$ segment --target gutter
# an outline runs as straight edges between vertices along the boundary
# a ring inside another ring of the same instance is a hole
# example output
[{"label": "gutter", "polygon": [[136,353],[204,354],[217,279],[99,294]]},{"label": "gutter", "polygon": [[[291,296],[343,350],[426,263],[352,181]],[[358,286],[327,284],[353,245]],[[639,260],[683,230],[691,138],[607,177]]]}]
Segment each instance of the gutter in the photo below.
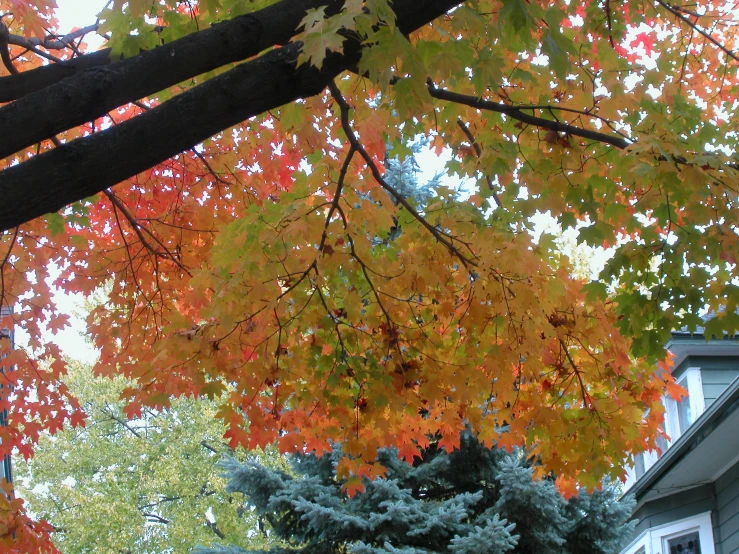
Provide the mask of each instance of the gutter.
[{"label": "gutter", "polygon": [[695,449],[729,416],[739,408],[739,378],[737,376],[722,394],[710,405],[698,419],[666,452],[623,496],[632,495],[639,501],[671,468],[682,460]]}]

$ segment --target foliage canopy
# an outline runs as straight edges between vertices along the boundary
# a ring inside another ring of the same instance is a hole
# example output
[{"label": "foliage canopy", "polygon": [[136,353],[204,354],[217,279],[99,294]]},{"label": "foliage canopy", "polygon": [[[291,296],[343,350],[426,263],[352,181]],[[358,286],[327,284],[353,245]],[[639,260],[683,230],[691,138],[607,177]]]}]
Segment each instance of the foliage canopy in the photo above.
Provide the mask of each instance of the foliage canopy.
[{"label": "foliage canopy", "polygon": [[[16,306],[12,321],[30,334],[30,350],[10,352],[2,407],[10,409],[7,426],[0,430],[3,451],[29,455],[42,432],[83,424],[83,410],[59,379],[67,369],[56,346],[41,341],[41,330],[66,326],[51,299],[53,287],[84,294],[109,286],[108,299],[88,319],[90,333],[101,355],[95,372],[135,382],[124,394],[131,416],[187,395],[226,399],[219,408],[231,444],[251,447],[277,441],[281,449],[323,452],[337,439],[345,446],[339,476],[356,480],[382,472],[372,461],[380,448],[393,443],[408,461],[435,436],[449,450],[458,444],[459,431],[468,424],[487,445],[529,445],[565,491],[618,473],[623,458],[653,445],[661,416],[660,396],[672,385],[659,360],[670,328],[696,326],[702,308],[725,306],[706,333],[736,332],[737,213],[735,9],[701,0],[686,6],[665,0],[581,1],[549,0],[288,0],[112,1],[93,24],[58,36],[51,0],[1,0],[0,49],[5,73],[0,79],[0,229],[0,303]],[[440,187],[421,209],[406,199],[383,175],[386,145],[401,158],[409,153],[407,140],[421,135],[452,155],[443,171],[466,182],[466,197]],[[550,240],[532,240],[532,216],[547,212],[565,228],[579,227],[581,241],[614,249],[598,282],[578,281]],[[42,548],[48,527],[28,521],[17,498],[2,510],[1,541],[22,551]],[[105,38],[105,49],[88,53],[84,38],[95,31]],[[60,271],[51,282],[51,261]]]}]

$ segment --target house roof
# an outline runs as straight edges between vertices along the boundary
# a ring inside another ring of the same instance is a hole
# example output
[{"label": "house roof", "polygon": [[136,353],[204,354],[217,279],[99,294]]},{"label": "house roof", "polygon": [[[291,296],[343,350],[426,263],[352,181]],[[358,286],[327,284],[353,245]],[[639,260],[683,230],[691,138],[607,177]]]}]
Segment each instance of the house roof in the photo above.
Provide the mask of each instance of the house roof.
[{"label": "house roof", "polygon": [[705,411],[698,419],[626,493],[634,495],[637,501],[637,507],[654,499],[703,484],[712,482],[739,459],[736,436],[739,425],[739,376],[727,388]]},{"label": "house roof", "polygon": [[[739,355],[739,335],[730,336],[726,335],[722,338],[711,337],[705,338],[705,326],[697,326],[691,333],[686,326],[671,332],[671,338],[665,346],[675,357],[673,361],[673,367],[677,369],[688,356],[734,356]],[[700,317],[704,324],[717,316],[716,312],[710,311]],[[724,309],[720,309],[718,313],[723,313]]]}]

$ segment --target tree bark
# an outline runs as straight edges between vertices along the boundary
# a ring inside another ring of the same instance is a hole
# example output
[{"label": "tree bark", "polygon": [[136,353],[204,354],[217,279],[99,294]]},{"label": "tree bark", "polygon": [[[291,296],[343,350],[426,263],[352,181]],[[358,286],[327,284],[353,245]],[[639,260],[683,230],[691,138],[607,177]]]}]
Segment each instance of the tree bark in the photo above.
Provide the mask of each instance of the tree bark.
[{"label": "tree bark", "polygon": [[343,5],[343,0],[283,0],[252,14],[243,15],[124,60],[79,71],[47,87],[27,95],[0,109],[0,136],[4,138],[0,145],[1,159],[64,131],[93,120],[122,105],[156,93],[178,83],[231,63],[241,61],[277,44],[286,44],[294,34],[307,9],[328,3],[329,10],[336,11]]},{"label": "tree bark", "polygon": [[[327,57],[321,70],[306,64],[297,69],[295,64],[301,44],[292,44],[273,50],[186,91],[141,115],[90,136],[80,138],[0,172],[0,230],[6,230],[104,190],[192,147],[213,135],[244,120],[298,99],[319,94],[331,79],[355,65],[360,57],[361,45],[356,40],[346,40],[344,54],[332,54]],[[460,4],[462,0],[396,0],[394,4],[399,29],[404,33],[410,33]],[[166,71],[166,64],[159,69]]]},{"label": "tree bark", "polygon": [[98,67],[110,63],[110,49],[106,48],[98,51],[58,63],[50,64],[12,75],[0,78],[0,102],[2,103],[14,101],[26,95],[49,86],[88,68]]}]

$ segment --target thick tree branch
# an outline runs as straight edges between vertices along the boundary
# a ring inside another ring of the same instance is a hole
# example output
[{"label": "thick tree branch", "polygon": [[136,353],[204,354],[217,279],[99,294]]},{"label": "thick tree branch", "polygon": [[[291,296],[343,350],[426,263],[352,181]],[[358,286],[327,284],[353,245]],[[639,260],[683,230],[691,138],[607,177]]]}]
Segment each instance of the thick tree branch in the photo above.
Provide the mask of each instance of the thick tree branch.
[{"label": "thick tree branch", "polygon": [[[306,65],[296,68],[295,63],[301,44],[292,44],[273,50],[207,81],[136,117],[93,135],[80,138],[0,172],[0,230],[6,230],[104,190],[192,147],[213,135],[244,120],[298,99],[319,94],[334,77],[356,64],[362,47],[357,40],[347,40],[344,54],[332,54],[327,57],[321,70]],[[409,34],[459,4],[461,0],[397,0],[394,4],[399,30]]]},{"label": "thick tree branch", "polygon": [[327,3],[335,9],[344,3],[339,0],[283,0],[252,14],[244,15],[110,65],[84,70],[57,83],[19,99],[0,109],[0,136],[4,137],[0,147],[0,158],[6,157],[58,133],[93,120],[122,105],[156,93],[183,81],[231,63],[241,61],[277,44],[289,41],[308,8]]},{"label": "thick tree branch", "polygon": [[0,102],[10,102],[49,86],[86,69],[102,66],[110,63],[110,49],[106,48],[102,50],[57,63],[47,65],[13,75],[0,78]]},{"label": "thick tree branch", "polygon": [[[293,12],[303,10],[303,15],[308,8],[329,4],[327,14],[342,4],[333,0],[282,0],[276,4],[253,14],[248,14],[220,23],[200,32],[189,35],[167,45],[163,53],[160,47],[149,52],[159,51],[157,55],[165,60],[165,66],[172,61],[166,58],[171,54],[169,49],[176,43],[188,42],[205,47],[200,41],[203,33],[212,37],[214,27],[218,27],[218,32],[227,36],[227,42],[220,47],[228,50],[244,48],[241,44],[252,44],[257,36],[253,33],[241,34],[252,22],[259,21],[266,16],[274,18],[274,11],[285,11],[284,8],[289,8],[286,14],[294,25],[287,36],[282,40],[269,44],[264,48],[277,44],[285,44],[294,33],[299,19],[295,21]],[[0,102],[9,102],[45,88],[85,70],[105,66],[111,63],[110,54],[112,49],[107,48],[90,53],[65,61],[37,68],[12,76],[0,78]],[[13,38],[10,34],[11,43],[20,45],[22,37]],[[251,55],[258,52],[235,58],[230,61],[240,61]],[[139,55],[128,59],[129,64],[135,64],[134,60],[140,60]],[[198,54],[198,58],[211,55],[206,50]],[[213,67],[219,67],[230,62],[223,62]],[[269,33],[276,34],[277,29],[270,29]],[[145,95],[131,97],[135,100]],[[33,46],[30,42],[27,47]]]}]

